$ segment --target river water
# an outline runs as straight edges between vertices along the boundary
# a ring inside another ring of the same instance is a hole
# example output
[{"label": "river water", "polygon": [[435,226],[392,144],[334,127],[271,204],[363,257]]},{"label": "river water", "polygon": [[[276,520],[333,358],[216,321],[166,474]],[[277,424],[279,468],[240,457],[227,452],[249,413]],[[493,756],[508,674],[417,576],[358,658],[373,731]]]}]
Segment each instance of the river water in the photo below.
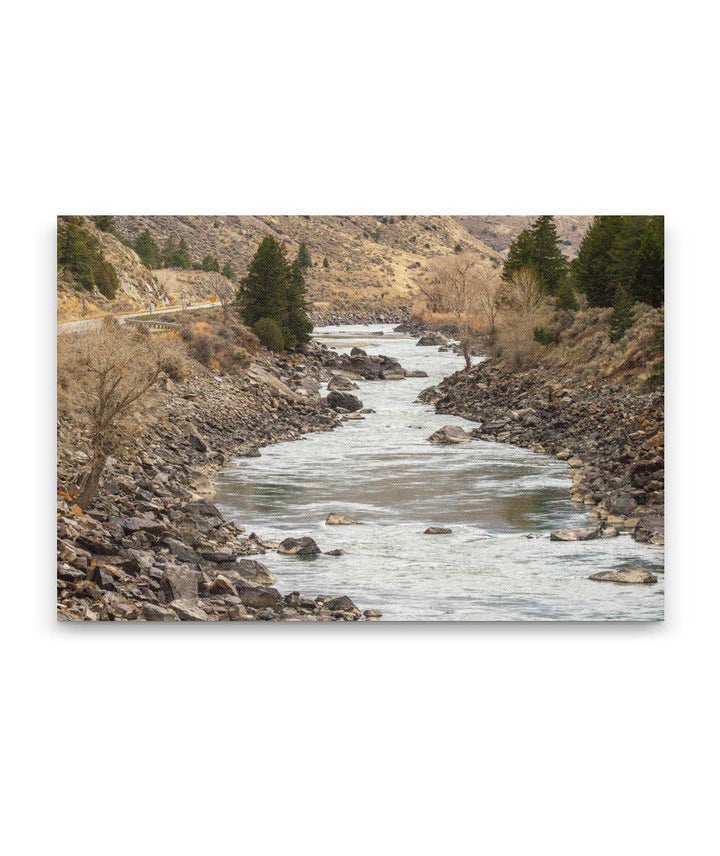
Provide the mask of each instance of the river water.
[{"label": "river water", "polygon": [[[322,432],[263,448],[261,458],[239,459],[220,475],[216,503],[226,516],[268,540],[311,535],[323,551],[342,548],[345,556],[286,557],[270,552],[261,559],[277,577],[280,591],[350,596],[361,609],[380,609],[386,620],[656,620],[663,618],[664,581],[662,548],[638,544],[628,535],[587,542],[550,542],[552,529],[593,524],[589,517],[570,500],[569,467],[556,459],[504,444],[480,441],[454,446],[432,446],[426,439],[441,426],[452,423],[470,430],[475,424],[458,417],[435,414],[434,409],[417,401],[418,392],[463,367],[462,357],[430,347],[418,347],[414,338],[392,332],[392,325],[347,326],[316,329],[315,337],[342,352],[359,343],[369,354],[382,353],[399,359],[405,369],[424,369],[430,376],[396,381],[360,381],[356,394],[366,407],[376,411],[331,432]],[[656,585],[628,586],[587,580],[590,573],[637,565],[659,574]],[[326,526],[324,521],[330,511],[351,516],[363,522],[356,526]],[[429,524],[452,528],[450,535],[423,535]]]}]

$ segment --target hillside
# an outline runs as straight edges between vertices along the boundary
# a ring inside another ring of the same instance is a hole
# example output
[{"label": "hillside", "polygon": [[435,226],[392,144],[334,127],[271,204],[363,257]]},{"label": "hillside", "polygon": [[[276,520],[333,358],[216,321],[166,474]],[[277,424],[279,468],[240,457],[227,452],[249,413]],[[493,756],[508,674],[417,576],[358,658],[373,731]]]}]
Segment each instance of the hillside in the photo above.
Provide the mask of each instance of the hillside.
[{"label": "hillside", "polygon": [[456,247],[481,253],[498,266],[502,260],[497,252],[451,217],[298,216],[121,216],[115,218],[117,232],[126,240],[133,240],[146,228],[161,248],[168,238],[184,239],[189,248],[192,263],[198,263],[207,253],[215,256],[223,264],[228,262],[242,275],[264,235],[272,235],[285,243],[291,256],[296,254],[301,242],[307,243],[313,263],[306,277],[309,291],[315,299],[362,300],[385,301],[411,298],[424,269],[426,258],[454,251]]},{"label": "hillside", "polygon": [[[475,236],[503,255],[520,232],[532,224],[536,217],[531,215],[525,216],[458,216],[453,218]],[[593,216],[578,216],[554,215],[558,234],[562,242],[562,251],[570,258],[576,257],[581,241]]]},{"label": "hillside", "polygon": [[164,287],[154,274],[143,263],[135,251],[124,244],[115,235],[98,230],[89,218],[80,218],[82,228],[98,241],[103,257],[113,265],[118,277],[118,292],[113,300],[107,299],[96,291],[89,292],[79,288],[72,275],[65,269],[58,271],[57,286],[57,314],[60,321],[93,316],[106,313],[147,309],[151,302],[162,304],[166,297]]}]

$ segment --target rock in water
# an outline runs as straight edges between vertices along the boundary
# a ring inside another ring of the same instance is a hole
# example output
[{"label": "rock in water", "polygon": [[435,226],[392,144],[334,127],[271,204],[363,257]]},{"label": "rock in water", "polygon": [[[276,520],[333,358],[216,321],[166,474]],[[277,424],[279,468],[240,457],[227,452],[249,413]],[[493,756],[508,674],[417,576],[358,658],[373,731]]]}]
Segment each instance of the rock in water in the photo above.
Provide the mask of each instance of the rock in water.
[{"label": "rock in water", "polygon": [[315,541],[309,537],[303,537],[298,539],[292,538],[286,538],[278,545],[277,552],[284,555],[315,555],[321,552]]},{"label": "rock in water", "polygon": [[330,513],[326,519],[326,525],[358,525],[359,521],[353,518],[334,513]]},{"label": "rock in water", "polygon": [[601,529],[600,525],[595,527],[579,528],[571,528],[553,531],[550,536],[550,541],[557,541],[570,542],[592,540],[596,539],[600,537]]},{"label": "rock in water", "polygon": [[328,384],[328,391],[346,391],[354,389],[359,389],[358,385],[347,378],[339,375],[334,375]]},{"label": "rock in water", "polygon": [[591,575],[588,579],[596,581],[606,581],[624,584],[651,584],[657,582],[657,576],[640,568],[630,568],[620,570],[599,572]]},{"label": "rock in water", "polygon": [[471,438],[470,434],[460,427],[452,425],[447,425],[437,431],[428,438],[429,442],[435,444],[456,444],[470,442]]},{"label": "rock in water", "polygon": [[353,356],[367,356],[367,352],[363,349],[359,347],[355,346],[351,348],[350,355]]},{"label": "rock in water", "polygon": [[449,528],[434,526],[430,526],[422,533],[428,535],[434,535],[449,534],[453,531]]},{"label": "rock in water", "polygon": [[329,392],[326,401],[329,407],[336,410],[343,410],[353,412],[362,409],[363,405],[361,401],[355,396],[346,392],[341,392],[333,390]]},{"label": "rock in water", "polygon": [[436,346],[447,345],[448,341],[445,337],[438,333],[430,333],[421,337],[417,342],[417,346]]}]

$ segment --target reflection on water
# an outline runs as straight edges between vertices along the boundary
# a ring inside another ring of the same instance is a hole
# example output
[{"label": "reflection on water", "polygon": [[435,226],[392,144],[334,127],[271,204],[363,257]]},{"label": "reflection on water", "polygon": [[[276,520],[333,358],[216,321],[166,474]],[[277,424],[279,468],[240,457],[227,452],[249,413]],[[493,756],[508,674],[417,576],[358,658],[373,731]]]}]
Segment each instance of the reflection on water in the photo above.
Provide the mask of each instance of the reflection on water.
[{"label": "reflection on water", "polygon": [[[379,608],[389,619],[516,620],[557,619],[660,619],[663,611],[663,576],[657,585],[624,587],[587,581],[588,574],[631,564],[662,572],[662,549],[636,543],[628,537],[581,543],[550,542],[547,535],[554,528],[589,524],[587,516],[571,502],[566,463],[507,445],[479,441],[457,446],[433,446],[426,438],[445,423],[471,428],[474,424],[461,418],[440,415],[416,400],[419,391],[462,367],[461,357],[414,345],[416,340],[390,333],[392,326],[343,327],[354,338],[322,339],[344,350],[372,331],[385,330],[385,336],[362,340],[369,353],[383,353],[398,358],[406,369],[424,369],[430,377],[381,382],[359,381],[361,401],[376,412],[332,432],[318,433],[263,449],[261,458],[242,459],[220,476],[217,502],[227,516],[270,539],[310,534],[324,551],[340,548],[347,552],[343,557],[320,556],[310,562],[268,553],[263,560],[278,577],[281,590],[351,596],[361,608]],[[328,527],[323,522],[330,511],[347,514],[363,521],[359,526]],[[429,524],[452,528],[451,535],[431,536],[421,534]],[[320,331],[336,335],[337,327]]]}]

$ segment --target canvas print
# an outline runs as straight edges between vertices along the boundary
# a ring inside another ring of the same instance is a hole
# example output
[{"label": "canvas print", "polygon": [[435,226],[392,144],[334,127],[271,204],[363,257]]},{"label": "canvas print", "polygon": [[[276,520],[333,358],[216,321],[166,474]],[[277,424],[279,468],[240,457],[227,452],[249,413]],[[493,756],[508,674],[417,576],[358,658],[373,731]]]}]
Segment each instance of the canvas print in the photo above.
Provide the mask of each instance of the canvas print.
[{"label": "canvas print", "polygon": [[357,621],[661,621],[664,602],[664,390],[663,367],[664,219],[658,215],[376,216],[124,216],[63,214],[57,221],[57,619],[76,622]]}]

